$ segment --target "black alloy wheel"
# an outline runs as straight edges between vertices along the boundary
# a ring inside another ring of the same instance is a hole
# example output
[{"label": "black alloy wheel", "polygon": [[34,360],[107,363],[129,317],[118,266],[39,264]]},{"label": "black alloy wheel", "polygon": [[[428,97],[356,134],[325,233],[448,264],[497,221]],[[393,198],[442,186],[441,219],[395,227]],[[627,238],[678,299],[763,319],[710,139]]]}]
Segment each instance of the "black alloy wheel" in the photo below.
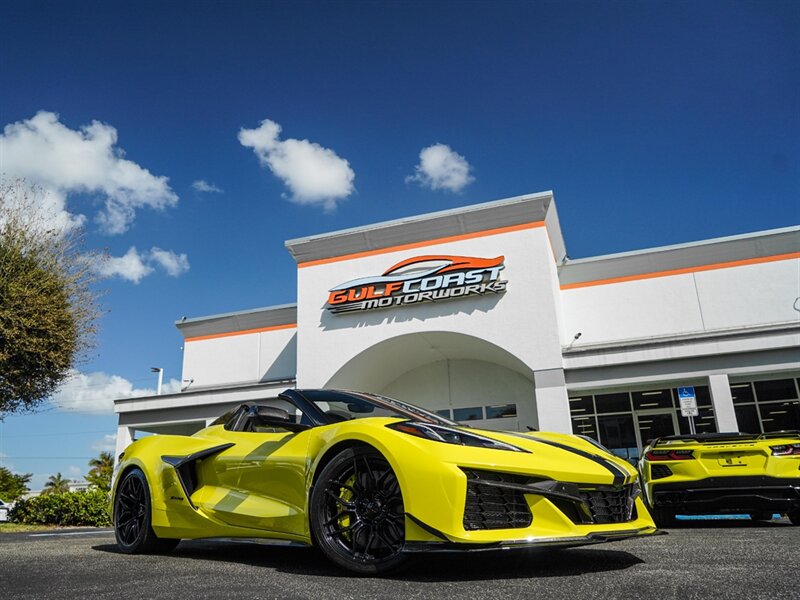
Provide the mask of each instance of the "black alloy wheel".
[{"label": "black alloy wheel", "polygon": [[181,540],[158,538],[152,529],[151,522],[150,491],[144,473],[138,469],[132,469],[126,473],[117,488],[114,504],[114,530],[118,546],[123,553],[131,554],[146,553],[161,553],[168,552],[175,548]]},{"label": "black alloy wheel", "polygon": [[328,558],[340,566],[360,574],[379,574],[398,567],[407,558],[403,551],[405,536],[405,518],[403,500],[398,480],[390,465],[382,455],[372,448],[358,447],[345,450],[333,458],[323,469],[312,491],[310,525],[315,542]]}]

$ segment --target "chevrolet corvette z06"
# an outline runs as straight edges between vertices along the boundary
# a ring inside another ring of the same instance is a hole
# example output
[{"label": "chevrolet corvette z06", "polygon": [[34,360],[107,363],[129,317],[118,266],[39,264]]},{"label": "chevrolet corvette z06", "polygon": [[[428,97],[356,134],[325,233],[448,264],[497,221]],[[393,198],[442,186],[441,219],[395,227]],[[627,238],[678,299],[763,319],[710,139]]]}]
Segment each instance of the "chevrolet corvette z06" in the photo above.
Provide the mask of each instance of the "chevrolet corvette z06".
[{"label": "chevrolet corvette z06", "polygon": [[794,525],[800,524],[800,432],[776,432],[757,435],[742,433],[720,433],[675,435],[656,439],[645,448],[639,466],[646,498],[656,523],[662,527],[674,524],[675,514],[749,514],[754,520],[769,520],[774,513],[786,513]]},{"label": "chevrolet corvette z06", "polygon": [[326,390],[291,390],[276,398],[239,406],[193,436],[159,435],[144,437],[126,448],[117,467],[112,492],[113,523],[119,548],[126,553],[170,551],[182,539],[213,538],[264,538],[317,546],[334,563],[360,574],[378,573],[399,566],[410,554],[441,551],[473,551],[544,546],[576,546],[656,533],[656,528],[641,498],[636,469],[588,439],[565,434],[500,432],[471,429],[410,404],[373,394]]}]

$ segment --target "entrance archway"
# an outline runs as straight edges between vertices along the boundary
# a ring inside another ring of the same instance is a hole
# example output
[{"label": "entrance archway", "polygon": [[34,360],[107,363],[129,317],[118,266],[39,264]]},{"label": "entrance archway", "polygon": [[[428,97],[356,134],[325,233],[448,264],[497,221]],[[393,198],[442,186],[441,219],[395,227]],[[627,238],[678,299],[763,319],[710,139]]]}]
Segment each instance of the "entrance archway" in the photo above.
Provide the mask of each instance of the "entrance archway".
[{"label": "entrance archway", "polygon": [[367,391],[383,394],[410,402],[458,420],[469,421],[471,425],[494,429],[521,430],[528,426],[537,427],[533,373],[520,359],[496,345],[476,337],[452,332],[427,332],[402,335],[378,343],[352,358],[328,381],[326,387]]}]

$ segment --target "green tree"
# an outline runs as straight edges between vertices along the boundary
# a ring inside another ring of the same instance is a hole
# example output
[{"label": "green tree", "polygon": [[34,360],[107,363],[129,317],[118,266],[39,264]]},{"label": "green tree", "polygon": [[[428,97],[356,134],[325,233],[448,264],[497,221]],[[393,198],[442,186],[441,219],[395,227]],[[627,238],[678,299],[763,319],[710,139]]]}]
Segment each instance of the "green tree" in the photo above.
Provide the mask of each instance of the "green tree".
[{"label": "green tree", "polygon": [[32,474],[14,474],[8,469],[4,467],[0,467],[0,500],[8,503],[13,502],[29,491],[28,484],[32,478]]},{"label": "green tree", "polygon": [[114,459],[111,452],[104,451],[96,458],[94,458],[89,461],[90,470],[86,476],[86,480],[98,489],[105,491],[109,491],[113,472],[114,463]]},{"label": "green tree", "polygon": [[63,478],[60,472],[59,472],[54,475],[51,475],[45,485],[42,494],[56,494],[69,492],[69,486],[70,480]]},{"label": "green tree", "polygon": [[96,279],[96,268],[99,255],[83,252],[83,239],[80,228],[63,224],[56,214],[47,210],[47,196],[39,189],[19,180],[10,183],[0,182],[0,419],[7,413],[31,410],[51,396],[72,373],[75,365],[85,357],[93,342],[99,310],[96,295],[90,286]]}]

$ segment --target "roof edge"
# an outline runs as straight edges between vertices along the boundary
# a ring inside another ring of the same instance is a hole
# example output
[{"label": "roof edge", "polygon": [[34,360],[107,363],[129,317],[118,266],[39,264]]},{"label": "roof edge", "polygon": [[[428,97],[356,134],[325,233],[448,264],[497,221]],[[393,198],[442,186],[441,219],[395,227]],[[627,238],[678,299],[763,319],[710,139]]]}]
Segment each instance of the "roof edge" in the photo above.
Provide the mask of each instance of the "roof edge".
[{"label": "roof edge", "polygon": [[455,216],[494,208],[502,206],[517,204],[525,201],[543,198],[554,198],[553,190],[548,190],[541,192],[527,194],[491,201],[416,215],[349,228],[287,240],[284,245],[291,251],[292,247],[310,242],[328,239],[375,230],[451,216]]}]

